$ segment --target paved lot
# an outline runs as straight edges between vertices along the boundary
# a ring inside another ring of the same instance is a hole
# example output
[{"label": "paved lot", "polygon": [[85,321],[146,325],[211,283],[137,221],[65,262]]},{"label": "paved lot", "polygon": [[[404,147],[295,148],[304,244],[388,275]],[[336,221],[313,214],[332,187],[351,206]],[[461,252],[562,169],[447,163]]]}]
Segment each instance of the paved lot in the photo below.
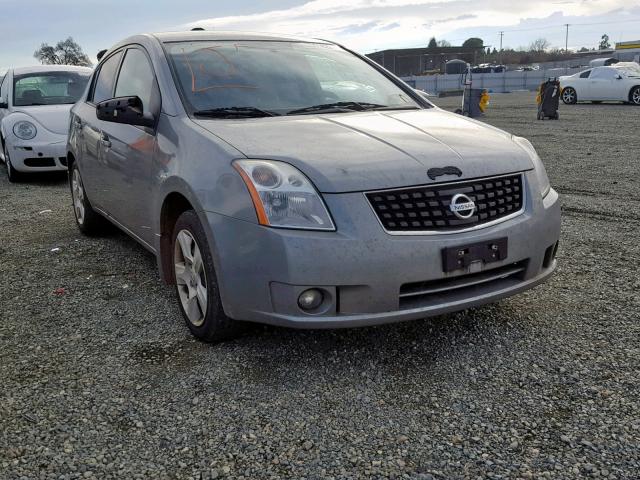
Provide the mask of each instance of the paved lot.
[{"label": "paved lot", "polygon": [[[26,184],[10,185],[0,172],[0,478],[344,478],[637,478],[640,471],[640,291],[638,234],[640,230],[639,138],[640,108],[618,105],[561,106],[561,121],[536,122],[533,94],[495,95],[485,121],[531,139],[546,164],[553,184],[562,194],[564,217],[558,272],[551,282],[530,292],[492,305],[458,314],[398,325],[344,331],[300,331],[257,326],[245,338],[213,347],[192,340],[174,303],[173,290],[159,283],[153,257],[132,241],[117,232],[103,239],[83,239],[75,228],[65,179],[44,176]],[[459,99],[435,100],[453,110]]]}]

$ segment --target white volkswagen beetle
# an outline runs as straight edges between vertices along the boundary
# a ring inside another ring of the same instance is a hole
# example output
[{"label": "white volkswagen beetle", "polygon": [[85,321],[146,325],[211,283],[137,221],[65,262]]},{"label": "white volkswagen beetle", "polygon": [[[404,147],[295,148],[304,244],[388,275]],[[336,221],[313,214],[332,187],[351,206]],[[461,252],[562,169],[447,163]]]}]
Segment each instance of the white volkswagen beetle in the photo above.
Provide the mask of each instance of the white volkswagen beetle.
[{"label": "white volkswagen beetle", "polygon": [[640,65],[633,62],[618,63],[614,66],[604,66],[588,69],[570,76],[560,76],[562,99],[565,104],[574,104],[580,101],[590,101],[596,103],[603,101],[620,101],[640,105]]},{"label": "white volkswagen beetle", "polygon": [[9,181],[18,181],[26,172],[66,170],[66,144],[69,127],[69,113],[72,105],[80,98],[88,82],[92,69],[84,67],[54,65],[9,69],[3,79],[0,88],[0,158],[5,162]]}]

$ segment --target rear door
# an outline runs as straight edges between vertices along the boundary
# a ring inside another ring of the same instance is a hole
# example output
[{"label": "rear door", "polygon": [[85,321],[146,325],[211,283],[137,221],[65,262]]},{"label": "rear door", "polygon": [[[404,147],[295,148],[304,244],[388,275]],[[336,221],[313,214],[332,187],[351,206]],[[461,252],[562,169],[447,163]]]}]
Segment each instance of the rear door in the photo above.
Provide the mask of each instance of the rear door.
[{"label": "rear door", "polygon": [[[151,209],[151,173],[156,147],[155,129],[111,122],[103,122],[101,128],[105,151],[105,183],[118,187],[109,198],[108,211],[116,220],[149,245],[153,244]],[[144,111],[157,119],[160,113],[161,105],[160,94],[153,67],[145,50],[138,46],[131,46],[125,51],[115,86],[114,97],[137,96],[142,100]]]},{"label": "rear door", "polygon": [[102,127],[106,122],[97,119],[95,104],[113,97],[116,75],[124,51],[118,51],[103,61],[94,77],[86,102],[77,105],[74,109],[75,114],[72,118],[72,127],[79,135],[81,148],[79,154],[79,165],[85,190],[89,199],[94,206],[108,212],[108,197],[113,194],[112,190],[116,186],[106,185],[105,180],[105,147],[102,135]]}]

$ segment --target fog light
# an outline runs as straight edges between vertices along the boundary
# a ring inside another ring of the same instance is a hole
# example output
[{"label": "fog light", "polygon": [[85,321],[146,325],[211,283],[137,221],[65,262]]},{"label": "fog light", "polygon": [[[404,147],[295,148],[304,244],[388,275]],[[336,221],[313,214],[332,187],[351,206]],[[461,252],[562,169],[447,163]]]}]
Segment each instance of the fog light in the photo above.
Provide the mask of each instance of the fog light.
[{"label": "fog light", "polygon": [[300,294],[298,300],[298,304],[300,308],[307,311],[316,309],[322,304],[323,300],[323,295],[321,291],[317,289],[308,289]]}]

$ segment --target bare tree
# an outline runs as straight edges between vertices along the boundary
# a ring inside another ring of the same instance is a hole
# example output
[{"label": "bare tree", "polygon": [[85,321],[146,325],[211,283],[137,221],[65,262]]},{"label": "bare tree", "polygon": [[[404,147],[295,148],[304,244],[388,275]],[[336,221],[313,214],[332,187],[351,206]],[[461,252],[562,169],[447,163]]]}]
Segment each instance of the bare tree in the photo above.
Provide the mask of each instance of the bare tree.
[{"label": "bare tree", "polygon": [[438,47],[451,47],[452,45],[450,42],[444,39],[438,41],[437,44]]},{"label": "bare tree", "polygon": [[538,39],[534,41],[530,44],[529,49],[532,52],[536,52],[540,53],[545,51],[550,47],[550,43],[547,39],[543,38],[538,38]]},{"label": "bare tree", "polygon": [[38,50],[34,52],[34,57],[43,64],[54,65],[64,65],[91,66],[92,64],[88,56],[83,51],[81,47],[74,41],[72,37],[68,37],[66,40],[60,41],[54,46],[43,43]]}]

